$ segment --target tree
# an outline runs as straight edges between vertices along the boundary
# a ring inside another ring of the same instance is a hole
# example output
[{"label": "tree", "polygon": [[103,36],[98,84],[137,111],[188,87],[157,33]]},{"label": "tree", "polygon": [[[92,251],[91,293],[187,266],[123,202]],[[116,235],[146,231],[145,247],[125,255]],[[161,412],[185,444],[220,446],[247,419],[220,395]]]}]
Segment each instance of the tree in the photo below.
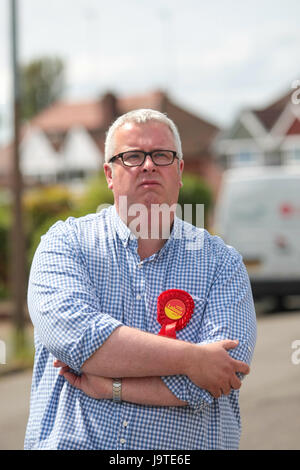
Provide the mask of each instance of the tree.
[{"label": "tree", "polygon": [[50,105],[60,97],[64,88],[64,63],[60,58],[54,57],[42,57],[22,66],[20,72],[21,94],[21,116],[24,121],[30,119],[42,110]]}]

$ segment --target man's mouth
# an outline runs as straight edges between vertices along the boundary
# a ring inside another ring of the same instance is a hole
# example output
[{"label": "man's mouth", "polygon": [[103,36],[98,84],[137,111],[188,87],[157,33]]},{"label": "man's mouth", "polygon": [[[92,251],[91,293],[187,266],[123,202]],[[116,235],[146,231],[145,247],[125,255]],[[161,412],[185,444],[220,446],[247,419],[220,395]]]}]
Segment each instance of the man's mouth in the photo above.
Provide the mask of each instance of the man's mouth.
[{"label": "man's mouth", "polygon": [[141,182],[139,186],[151,186],[157,185],[161,184],[157,181],[153,180],[145,180]]}]

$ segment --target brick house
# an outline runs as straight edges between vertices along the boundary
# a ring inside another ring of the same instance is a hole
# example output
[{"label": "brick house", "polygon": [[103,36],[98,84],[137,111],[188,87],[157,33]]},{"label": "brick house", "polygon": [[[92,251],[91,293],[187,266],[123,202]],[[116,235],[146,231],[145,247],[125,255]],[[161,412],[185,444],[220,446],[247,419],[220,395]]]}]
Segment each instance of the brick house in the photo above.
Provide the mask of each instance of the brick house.
[{"label": "brick house", "polygon": [[[222,171],[216,162],[211,146],[219,130],[217,126],[197,116],[177,105],[163,92],[158,91],[140,95],[125,97],[116,97],[113,93],[108,93],[99,100],[78,103],[62,102],[57,102],[37,115],[22,131],[21,152],[21,161],[25,182],[37,180],[43,183],[64,180],[65,175],[81,177],[101,167],[103,161],[105,134],[110,124],[120,115],[131,110],[139,108],[151,108],[166,113],[177,125],[181,136],[185,163],[185,171],[200,175],[211,185],[216,195],[218,189]],[[0,150],[0,184],[8,184],[9,180],[11,145]],[[88,148],[92,155],[89,160],[89,168],[86,169]],[[77,148],[76,165],[74,169],[74,153]],[[82,145],[82,159],[80,155],[80,141]],[[69,144],[73,133],[73,145]],[[75,142],[74,132],[77,136],[77,146]],[[81,135],[81,141],[78,136]]]}]

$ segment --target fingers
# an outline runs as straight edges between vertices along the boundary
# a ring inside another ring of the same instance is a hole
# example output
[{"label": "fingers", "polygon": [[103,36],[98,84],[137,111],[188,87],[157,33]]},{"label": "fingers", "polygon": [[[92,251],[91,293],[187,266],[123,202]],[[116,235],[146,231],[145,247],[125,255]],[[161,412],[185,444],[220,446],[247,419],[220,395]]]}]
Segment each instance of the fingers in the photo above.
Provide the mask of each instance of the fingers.
[{"label": "fingers", "polygon": [[216,388],[211,390],[210,392],[213,397],[215,398],[219,398],[224,395],[229,395],[233,389],[236,390],[240,388],[241,384],[236,383],[236,384],[229,386],[231,385],[225,385],[220,388],[221,389]]},{"label": "fingers", "polygon": [[59,375],[63,375],[67,372],[69,371],[69,367],[67,365],[66,367],[62,367],[59,371]]},{"label": "fingers", "polygon": [[215,398],[219,398],[223,395],[228,395],[230,394],[232,390],[237,390],[241,388],[242,382],[235,373],[230,377],[229,381],[225,380],[217,386],[213,388],[210,392],[213,396]]},{"label": "fingers", "polygon": [[221,389],[215,388],[217,389],[214,389],[210,390],[211,395],[215,398],[220,398],[222,394],[222,393]]},{"label": "fingers", "polygon": [[56,359],[53,363],[54,367],[60,368],[59,375],[61,375],[68,381],[70,385],[79,389],[81,389],[81,377],[71,372],[69,366],[61,361],[60,361]]},{"label": "fingers", "polygon": [[221,391],[223,395],[229,395],[231,391],[231,387],[229,386],[227,387],[221,388]]},{"label": "fingers", "polygon": [[223,382],[220,386],[220,388],[217,388],[213,389],[211,393],[214,397],[215,398],[219,398],[223,395],[229,395],[233,389],[235,390],[240,388],[241,384],[241,383],[237,376],[236,375],[234,380],[234,377],[231,381],[225,382]]},{"label": "fingers", "polygon": [[239,344],[239,340],[226,339],[217,342],[223,349],[223,356],[220,357],[224,359],[223,360],[222,372],[219,377],[209,391],[214,398],[219,398],[224,395],[229,395],[232,391],[240,389],[242,384],[241,379],[237,374],[247,375],[250,371],[249,365],[243,361],[232,358],[230,354],[224,356],[224,350],[227,351],[236,348]]},{"label": "fingers", "polygon": [[227,350],[232,349],[238,346],[239,342],[239,340],[231,340],[227,339],[229,340],[224,340],[220,341],[220,342],[224,348],[225,349]]},{"label": "fingers", "polygon": [[81,390],[81,377],[71,372],[70,371],[69,366],[61,368],[59,374],[64,376],[64,377],[70,385]]},{"label": "fingers", "polygon": [[235,373],[231,379],[230,384],[232,389],[236,390],[240,389],[240,388],[242,384],[241,380],[238,378],[236,374]]},{"label": "fingers", "polygon": [[214,398],[219,398],[223,395],[228,395],[230,394],[232,389],[231,389],[230,385],[226,385],[219,389],[218,388],[214,389],[213,388],[210,392]]},{"label": "fingers", "polygon": [[[245,375],[246,375],[250,373],[250,367],[245,363],[239,360],[234,360],[234,362],[235,372],[239,372]],[[238,346],[239,342],[239,340],[222,340],[220,342],[224,348],[224,349],[229,350],[234,348]]]},{"label": "fingers", "polygon": [[234,360],[235,362],[234,367],[235,365],[235,371],[246,375],[250,373],[250,369],[249,365],[243,362],[238,360]]},{"label": "fingers", "polygon": [[67,365],[67,364],[57,359],[55,359],[53,363],[53,366],[56,367],[66,367]]},{"label": "fingers", "polygon": [[81,389],[81,377],[75,375],[75,374],[68,371],[64,371],[62,375],[63,375],[66,380],[67,380],[70,385],[79,389]]}]

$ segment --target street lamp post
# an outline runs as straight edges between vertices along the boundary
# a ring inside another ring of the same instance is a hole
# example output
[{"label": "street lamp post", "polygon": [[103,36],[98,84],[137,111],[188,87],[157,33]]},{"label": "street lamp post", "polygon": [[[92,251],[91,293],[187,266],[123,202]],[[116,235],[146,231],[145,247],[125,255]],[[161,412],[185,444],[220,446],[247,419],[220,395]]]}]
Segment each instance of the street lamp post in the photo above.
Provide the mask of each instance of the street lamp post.
[{"label": "street lamp post", "polygon": [[24,310],[25,288],[25,248],[22,218],[22,177],[20,169],[19,143],[20,141],[20,90],[18,60],[18,45],[17,4],[17,0],[10,0],[11,26],[11,47],[13,86],[14,116],[14,134],[13,155],[12,178],[13,212],[12,241],[12,268],[11,272],[12,276],[13,312],[14,323],[17,335],[17,347],[24,345],[24,331],[25,321]]}]

